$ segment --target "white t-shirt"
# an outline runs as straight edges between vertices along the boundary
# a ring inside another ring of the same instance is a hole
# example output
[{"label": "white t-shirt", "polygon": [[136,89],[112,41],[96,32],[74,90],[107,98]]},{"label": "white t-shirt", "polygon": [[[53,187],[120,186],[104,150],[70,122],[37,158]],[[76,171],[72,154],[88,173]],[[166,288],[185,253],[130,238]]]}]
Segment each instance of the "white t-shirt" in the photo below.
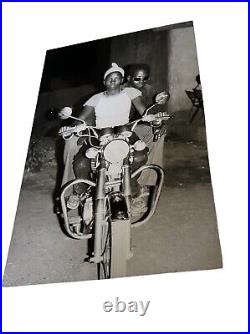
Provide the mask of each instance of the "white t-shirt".
[{"label": "white t-shirt", "polygon": [[131,105],[131,101],[136,97],[141,96],[141,92],[136,89],[131,87],[127,87],[122,90],[119,94],[115,95],[107,95],[103,92],[95,95],[90,98],[83,106],[90,106],[95,109],[96,123],[97,128],[113,127],[115,126],[127,124],[129,121],[129,117]]}]

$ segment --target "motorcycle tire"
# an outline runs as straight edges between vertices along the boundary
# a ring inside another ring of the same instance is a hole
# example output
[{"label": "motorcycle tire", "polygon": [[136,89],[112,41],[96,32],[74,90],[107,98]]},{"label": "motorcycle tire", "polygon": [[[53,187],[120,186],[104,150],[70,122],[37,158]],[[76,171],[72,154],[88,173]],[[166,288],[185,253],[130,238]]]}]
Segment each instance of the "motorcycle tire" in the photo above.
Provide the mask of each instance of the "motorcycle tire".
[{"label": "motorcycle tire", "polygon": [[97,269],[98,279],[107,279],[111,278],[111,261],[112,257],[111,254],[112,248],[111,227],[111,222],[107,222],[103,225],[102,234],[102,255],[103,259],[99,264],[98,262]]},{"label": "motorcycle tire", "polygon": [[130,246],[130,220],[117,220],[108,222],[104,225],[103,232],[103,249],[102,251],[103,261],[99,262],[97,267],[98,275],[98,279],[107,279],[112,278],[125,277],[127,273],[127,260],[131,257]]}]

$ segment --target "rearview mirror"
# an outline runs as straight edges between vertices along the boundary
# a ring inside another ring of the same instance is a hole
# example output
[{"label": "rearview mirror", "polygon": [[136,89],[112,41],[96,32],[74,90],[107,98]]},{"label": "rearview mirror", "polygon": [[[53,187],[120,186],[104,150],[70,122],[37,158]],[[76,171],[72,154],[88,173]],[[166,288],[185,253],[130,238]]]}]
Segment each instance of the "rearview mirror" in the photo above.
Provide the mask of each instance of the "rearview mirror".
[{"label": "rearview mirror", "polygon": [[65,107],[61,109],[58,114],[58,117],[63,120],[68,119],[72,114],[72,108],[70,107]]},{"label": "rearview mirror", "polygon": [[156,103],[158,104],[162,104],[166,103],[169,99],[170,98],[170,94],[167,92],[163,91],[163,92],[158,93],[155,98]]}]

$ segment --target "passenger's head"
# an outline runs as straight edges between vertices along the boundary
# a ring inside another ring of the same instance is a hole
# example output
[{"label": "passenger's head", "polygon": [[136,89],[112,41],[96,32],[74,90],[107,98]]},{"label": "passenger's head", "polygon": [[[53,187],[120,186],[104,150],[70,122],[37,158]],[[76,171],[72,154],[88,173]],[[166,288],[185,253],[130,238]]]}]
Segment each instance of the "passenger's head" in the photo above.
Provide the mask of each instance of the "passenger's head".
[{"label": "passenger's head", "polygon": [[114,90],[118,88],[119,88],[123,81],[124,74],[124,70],[115,63],[112,63],[112,66],[105,72],[104,77],[104,84],[107,90]]},{"label": "passenger's head", "polygon": [[131,86],[138,89],[142,89],[146,83],[149,79],[150,73],[150,67],[146,64],[134,64],[129,67],[128,72],[127,80],[130,86]]}]

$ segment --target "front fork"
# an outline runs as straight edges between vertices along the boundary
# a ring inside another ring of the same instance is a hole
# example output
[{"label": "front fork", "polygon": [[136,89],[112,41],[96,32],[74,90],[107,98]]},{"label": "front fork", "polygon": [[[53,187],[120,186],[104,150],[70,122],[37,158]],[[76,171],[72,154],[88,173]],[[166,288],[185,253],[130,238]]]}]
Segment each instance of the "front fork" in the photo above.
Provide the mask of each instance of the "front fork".
[{"label": "front fork", "polygon": [[[91,258],[90,261],[96,263],[100,263],[103,257],[102,250],[103,241],[102,238],[103,233],[102,232],[103,226],[106,221],[106,196],[105,187],[109,185],[110,182],[106,182],[106,167],[100,167],[98,175],[98,179],[96,189],[95,207],[94,236],[94,257]],[[119,224],[128,225],[130,230],[131,205],[131,180],[130,167],[127,163],[123,166],[122,181],[122,192],[123,192],[127,208],[128,218],[126,221],[116,221],[112,222],[112,226]],[[129,244],[128,247],[129,250]]]},{"label": "front fork", "polygon": [[91,258],[91,262],[98,263],[102,262],[102,233],[103,225],[106,220],[106,212],[105,195],[106,167],[102,167],[99,171],[98,180],[96,188],[95,209],[95,214],[94,221],[95,219],[94,230],[94,257]]},{"label": "front fork", "polygon": [[131,198],[132,194],[131,183],[131,179],[130,166],[127,164],[126,163],[123,167],[123,176],[122,185],[122,189],[126,203],[128,212],[129,219],[131,215]]}]

